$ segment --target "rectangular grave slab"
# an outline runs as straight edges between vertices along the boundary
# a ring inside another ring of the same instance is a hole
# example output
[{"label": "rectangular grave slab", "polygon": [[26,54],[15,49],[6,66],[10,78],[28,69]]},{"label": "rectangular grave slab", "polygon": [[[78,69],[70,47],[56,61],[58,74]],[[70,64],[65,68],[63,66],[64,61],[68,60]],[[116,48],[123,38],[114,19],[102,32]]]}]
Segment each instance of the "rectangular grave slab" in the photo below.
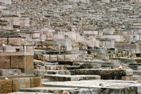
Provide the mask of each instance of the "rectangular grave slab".
[{"label": "rectangular grave slab", "polygon": [[100,75],[101,77],[101,79],[116,79],[121,80],[122,78],[122,76],[132,76],[133,74],[133,70],[131,69],[77,69],[74,71],[76,75]]},{"label": "rectangular grave slab", "polygon": [[[85,80],[81,81],[75,81],[59,82],[47,82],[43,83],[43,86],[46,87],[58,87],[73,88],[77,88],[79,90],[81,88],[86,88],[91,90],[91,89],[93,90],[92,93],[97,94],[139,94],[141,93],[140,88],[141,88],[141,84],[136,81],[130,81],[114,80]],[[84,92],[86,93],[77,93],[80,94],[90,94],[88,93]]]},{"label": "rectangular grave slab", "polygon": [[50,80],[48,81],[73,81],[86,80],[91,80],[94,79],[92,80],[96,79],[94,80],[102,78],[98,75],[46,75],[43,77]]},{"label": "rectangular grave slab", "polygon": [[20,75],[21,74],[21,70],[17,69],[0,69],[0,76],[13,75]]}]

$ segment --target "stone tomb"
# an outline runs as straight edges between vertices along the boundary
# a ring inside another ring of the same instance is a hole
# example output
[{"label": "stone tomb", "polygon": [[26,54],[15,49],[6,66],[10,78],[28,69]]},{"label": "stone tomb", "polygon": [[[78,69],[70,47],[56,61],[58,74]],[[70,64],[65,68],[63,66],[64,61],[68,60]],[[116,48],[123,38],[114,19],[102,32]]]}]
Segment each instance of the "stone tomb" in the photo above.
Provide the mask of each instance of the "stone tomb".
[{"label": "stone tomb", "polygon": [[76,69],[75,72],[76,75],[100,75],[101,77],[101,79],[113,79],[122,80],[120,79],[127,80],[133,80],[133,70],[131,69]]},{"label": "stone tomb", "polygon": [[94,80],[98,79],[102,78],[98,75],[45,75],[44,77],[45,79],[49,79],[49,81],[73,81],[86,80],[93,80],[96,79]]},{"label": "stone tomb", "polygon": [[33,73],[33,56],[29,53],[19,52],[13,53],[3,52],[5,53],[0,53],[0,69],[20,69],[22,73],[31,74]]},{"label": "stone tomb", "polygon": [[0,80],[0,94],[3,93],[17,92],[19,89],[24,88],[39,87],[41,86],[41,78],[39,77],[27,77],[23,78],[15,78],[9,79],[5,80],[7,79],[3,80]]},{"label": "stone tomb", "polygon": [[54,74],[57,75],[55,74],[62,75],[70,75],[70,74],[69,70],[34,70],[34,74],[37,76],[42,77],[44,77],[44,75],[50,74]]},{"label": "stone tomb", "polygon": [[47,82],[43,83],[43,87],[31,88],[20,89],[19,91],[24,92],[37,92],[48,93],[61,94],[63,93],[56,93],[58,90],[58,92],[61,91],[65,91],[70,92],[66,94],[139,94],[141,93],[140,89],[141,87],[140,83],[139,83],[135,81],[129,81],[113,80],[86,80],[88,81],[84,80],[82,81],[75,81],[59,82]]},{"label": "stone tomb", "polygon": [[0,76],[13,75],[20,75],[21,74],[21,70],[17,69],[0,69]]}]

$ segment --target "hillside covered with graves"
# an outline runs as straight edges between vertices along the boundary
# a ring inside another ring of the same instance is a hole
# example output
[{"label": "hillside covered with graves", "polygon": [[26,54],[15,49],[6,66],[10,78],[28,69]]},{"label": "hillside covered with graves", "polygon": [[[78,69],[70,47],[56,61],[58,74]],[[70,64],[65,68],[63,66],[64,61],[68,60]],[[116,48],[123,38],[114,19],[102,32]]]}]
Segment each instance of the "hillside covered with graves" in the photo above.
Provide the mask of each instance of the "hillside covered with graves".
[{"label": "hillside covered with graves", "polygon": [[140,94],[141,83],[141,0],[0,0],[0,93],[17,94]]}]

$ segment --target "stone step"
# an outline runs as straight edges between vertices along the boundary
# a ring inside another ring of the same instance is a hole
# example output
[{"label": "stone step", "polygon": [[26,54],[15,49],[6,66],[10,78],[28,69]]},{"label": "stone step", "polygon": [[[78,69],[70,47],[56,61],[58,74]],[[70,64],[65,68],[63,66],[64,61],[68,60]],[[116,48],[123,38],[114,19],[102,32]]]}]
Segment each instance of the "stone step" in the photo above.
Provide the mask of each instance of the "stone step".
[{"label": "stone step", "polygon": [[134,70],[133,73],[134,74],[133,77],[134,80],[140,80],[141,78],[141,70]]},{"label": "stone step", "polygon": [[116,62],[111,62],[107,63],[103,63],[102,62],[101,67],[107,67],[114,68],[118,68],[120,65],[120,63]]},{"label": "stone step", "polygon": [[42,77],[44,77],[44,75],[49,74],[57,74],[64,75],[68,75],[72,74],[68,71],[70,70],[34,70],[34,74],[37,76]]},{"label": "stone step", "polygon": [[90,89],[88,90],[92,92],[90,93],[87,92],[83,93],[77,93],[80,94],[93,94],[91,93],[98,94],[141,94],[140,87],[141,89],[141,84],[135,81],[130,81],[114,80],[91,80],[87,81],[89,80],[85,81],[84,80],[82,81],[75,81],[59,82],[49,82],[43,83],[43,86],[50,87],[58,87],[73,88],[77,88],[79,92],[81,92],[81,88],[85,88]]},{"label": "stone step", "polygon": [[134,70],[133,73],[135,75],[141,75],[141,70]]},{"label": "stone step", "polygon": [[141,64],[139,63],[131,63],[128,65],[131,69],[136,70],[138,70],[139,67],[141,67]]},{"label": "stone step", "polygon": [[67,66],[66,68],[69,70],[75,69],[79,69],[80,67],[81,66],[76,66],[72,65],[74,66]]},{"label": "stone step", "polygon": [[76,69],[75,71],[75,75],[100,75],[101,77],[101,79],[116,79],[121,80],[122,78],[122,76],[132,76],[133,74],[133,70],[131,69]]},{"label": "stone step", "polygon": [[44,78],[47,79],[49,80],[47,81],[73,81],[86,80],[94,80],[102,78],[98,75],[44,75]]},{"label": "stone step", "polygon": [[[64,87],[37,87],[33,88],[29,88],[19,89],[19,92],[26,92],[24,93],[29,92],[35,92],[48,93],[46,94],[50,93],[57,94],[61,94],[63,93],[59,93],[64,91],[71,92],[72,94],[76,94],[75,93],[78,94],[76,93],[77,91],[77,89],[75,88],[70,88],[66,87],[68,88]],[[67,94],[71,94],[69,93],[67,93]],[[66,94],[66,93],[65,93],[65,94]]]},{"label": "stone step", "polygon": [[16,78],[24,78],[31,77],[35,77],[35,75],[31,74],[25,74],[23,75],[10,75],[0,76],[0,80],[5,80],[5,78],[11,79]]}]

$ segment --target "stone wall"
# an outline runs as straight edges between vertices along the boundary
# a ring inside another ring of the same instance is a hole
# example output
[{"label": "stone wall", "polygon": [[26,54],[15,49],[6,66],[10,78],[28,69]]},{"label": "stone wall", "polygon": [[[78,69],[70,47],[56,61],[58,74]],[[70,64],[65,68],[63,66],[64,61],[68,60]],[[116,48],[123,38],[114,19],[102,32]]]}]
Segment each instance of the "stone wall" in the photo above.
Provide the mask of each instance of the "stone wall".
[{"label": "stone wall", "polygon": [[[0,56],[0,68],[3,69],[9,69],[7,68],[11,69],[9,68],[16,69],[21,69],[21,71],[25,73],[25,72],[28,73],[32,73],[34,72],[29,72],[32,71],[33,71],[33,56]],[[24,71],[26,70],[30,70],[30,71]]]},{"label": "stone wall", "polygon": [[33,77],[29,78],[15,78],[7,80],[0,80],[0,92],[1,94],[6,93],[15,92],[19,90],[20,89],[25,88],[36,87],[40,87],[41,85],[41,78],[39,77]]}]

